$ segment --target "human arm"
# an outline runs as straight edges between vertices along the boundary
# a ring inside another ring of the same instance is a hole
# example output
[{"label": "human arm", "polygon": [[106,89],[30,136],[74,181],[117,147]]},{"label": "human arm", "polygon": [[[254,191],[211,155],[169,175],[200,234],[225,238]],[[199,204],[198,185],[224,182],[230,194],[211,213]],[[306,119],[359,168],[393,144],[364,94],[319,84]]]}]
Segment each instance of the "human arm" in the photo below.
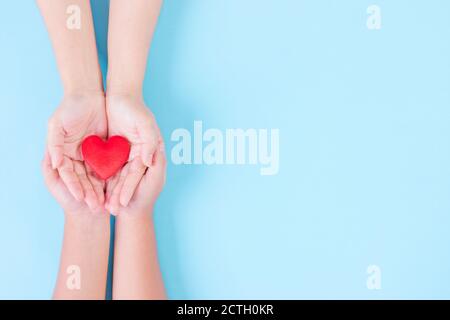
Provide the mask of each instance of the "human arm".
[{"label": "human arm", "polygon": [[[154,160],[140,181],[135,193],[127,207],[122,207],[119,202],[112,203],[111,212],[116,212],[115,241],[113,284],[113,299],[165,299],[166,295],[157,257],[157,249],[153,216],[154,205],[163,187],[165,180],[166,161],[163,147],[161,143],[161,147],[156,149]],[[122,173],[122,179],[119,175],[114,177],[107,187],[107,199],[116,190],[115,186],[122,184],[131,164],[127,164]]]},{"label": "human arm", "polygon": [[[126,206],[130,200],[147,167],[151,165],[153,154],[160,140],[159,132],[153,115],[144,102],[142,91],[143,82],[146,69],[147,57],[159,14],[162,0],[132,0],[128,1],[112,0],[110,6],[108,41],[108,66],[106,102],[109,135],[123,135],[131,142],[130,162],[134,162],[132,171],[127,177],[121,192],[116,195],[122,206]],[[142,158],[140,162],[136,157]]]},{"label": "human arm", "polygon": [[[52,168],[47,152],[42,164],[42,170],[46,185],[51,193],[64,210],[64,234],[58,275],[53,297],[55,299],[105,299],[106,283],[108,263],[110,228],[109,215],[103,208],[99,208],[95,211],[91,211],[85,202],[80,202],[74,199],[59,176],[58,171]],[[86,172],[83,164],[76,160],[75,169],[83,185],[87,184],[87,180],[91,179],[91,185],[99,186],[97,189],[103,188],[103,182],[89,176]]]},{"label": "human arm", "polygon": [[[60,75],[63,83],[64,93],[62,101],[49,120],[48,127],[47,146],[53,168],[57,168],[62,180],[76,200],[85,200],[94,211],[97,207],[103,205],[103,193],[97,199],[94,193],[90,192],[91,188],[84,188],[74,170],[75,161],[82,161],[80,145],[85,136],[93,134],[106,138],[107,130],[105,103],[102,82],[101,72],[99,67],[90,4],[89,0],[36,0],[47,27],[53,46]],[[79,8],[80,29],[72,29],[67,26],[68,8]]]}]

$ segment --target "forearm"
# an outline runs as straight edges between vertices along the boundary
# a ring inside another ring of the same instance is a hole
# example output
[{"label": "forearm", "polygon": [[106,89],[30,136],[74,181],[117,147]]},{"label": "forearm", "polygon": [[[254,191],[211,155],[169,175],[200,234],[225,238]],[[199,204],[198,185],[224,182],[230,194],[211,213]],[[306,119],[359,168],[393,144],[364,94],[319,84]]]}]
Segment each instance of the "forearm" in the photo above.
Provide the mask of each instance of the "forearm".
[{"label": "forearm", "polygon": [[105,214],[101,217],[87,213],[76,215],[66,214],[64,230],[64,237],[60,262],[60,267],[54,294],[54,299],[105,299],[106,283],[107,278],[110,229],[109,215]]},{"label": "forearm", "polygon": [[[87,92],[103,92],[101,71],[99,66],[91,9],[89,0],[36,0],[46,24],[53,46],[56,57],[58,67],[66,94],[75,94]],[[74,6],[80,9],[80,28],[70,29],[67,25],[67,20],[71,14],[66,11],[70,6]]]},{"label": "forearm", "polygon": [[130,0],[126,1],[118,0],[110,0],[109,24],[108,41],[108,61],[107,94],[128,94],[140,96],[142,93],[142,86],[145,73],[147,57],[150,45],[163,0]]},{"label": "forearm", "polygon": [[114,266],[113,281],[113,299],[166,299],[164,286],[158,262],[156,241],[152,217],[144,214],[137,214],[130,217],[119,215],[116,219]]}]

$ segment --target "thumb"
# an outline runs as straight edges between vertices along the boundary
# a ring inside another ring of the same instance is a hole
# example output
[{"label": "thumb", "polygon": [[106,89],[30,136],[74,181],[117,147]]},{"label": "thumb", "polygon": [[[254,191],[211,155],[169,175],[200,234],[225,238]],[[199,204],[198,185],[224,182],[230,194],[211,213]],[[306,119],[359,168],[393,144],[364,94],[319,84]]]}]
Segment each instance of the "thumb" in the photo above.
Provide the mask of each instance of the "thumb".
[{"label": "thumb", "polygon": [[154,167],[158,169],[163,169],[165,168],[167,164],[166,157],[165,149],[165,145],[163,141],[161,141],[160,143],[159,141],[157,148],[156,148],[152,165],[152,167]]},{"label": "thumb", "polygon": [[152,164],[146,174],[147,179],[151,179],[162,180],[162,181],[164,185],[166,174],[167,161],[166,159],[164,143],[161,141],[155,151]]},{"label": "thumb", "polygon": [[158,139],[151,125],[147,125],[142,128],[140,135],[142,140],[141,149],[141,157],[142,161],[146,167],[150,167],[152,165],[153,157],[154,154],[156,150],[158,143]]},{"label": "thumb", "polygon": [[56,123],[54,120],[50,120],[48,127],[48,133],[47,142],[49,155],[53,170],[61,166],[63,161],[64,149],[64,131],[60,124]]},{"label": "thumb", "polygon": [[52,167],[50,161],[50,157],[48,151],[46,151],[42,163],[41,167],[45,182],[47,186],[51,186],[52,185],[56,182],[58,178],[58,174],[56,170],[52,169]]}]

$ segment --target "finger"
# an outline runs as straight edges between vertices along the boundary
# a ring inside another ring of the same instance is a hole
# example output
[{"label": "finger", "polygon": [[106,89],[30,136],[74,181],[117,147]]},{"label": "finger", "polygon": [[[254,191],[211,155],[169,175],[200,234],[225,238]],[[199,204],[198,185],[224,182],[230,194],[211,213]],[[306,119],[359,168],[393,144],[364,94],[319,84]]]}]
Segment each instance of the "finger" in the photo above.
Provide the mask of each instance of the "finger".
[{"label": "finger", "polygon": [[48,151],[49,150],[46,150],[43,158],[41,167],[44,178],[44,180],[47,186],[49,186],[55,184],[58,180],[58,172],[52,168],[50,157]]},{"label": "finger", "polygon": [[84,199],[89,208],[93,211],[97,210],[99,206],[95,192],[93,187],[90,181],[87,176],[85,167],[82,162],[78,161],[74,161],[74,168],[75,172],[77,175],[84,192]]},{"label": "finger", "polygon": [[141,148],[141,155],[142,161],[147,167],[151,166],[153,155],[156,149],[158,142],[159,137],[158,136],[158,130],[153,127],[150,121],[143,123],[140,128],[138,128],[140,137],[142,141]]},{"label": "finger", "polygon": [[84,196],[83,189],[79,179],[74,169],[73,161],[69,157],[64,157],[62,164],[58,170],[60,177],[74,198],[78,201],[83,200]]},{"label": "finger", "polygon": [[120,173],[117,177],[117,181],[111,192],[110,199],[109,197],[108,204],[108,210],[116,214],[116,216],[119,212],[120,208],[120,194],[123,184],[128,173],[129,163],[122,168],[122,169]]},{"label": "finger", "polygon": [[90,166],[85,163],[86,170],[87,176],[91,184],[92,185],[98,201],[100,205],[103,205],[105,201],[105,182],[97,177],[95,173]]},{"label": "finger", "polygon": [[165,147],[163,142],[161,141],[154,155],[153,160],[152,166],[149,169],[145,175],[146,182],[150,179],[156,181],[162,179],[163,183],[164,184],[166,176],[166,172],[167,162],[165,152]]},{"label": "finger", "polygon": [[48,134],[47,139],[48,149],[53,169],[60,167],[63,163],[64,159],[64,130],[55,120],[51,119],[48,125]]},{"label": "finger", "polygon": [[154,156],[152,166],[153,168],[153,166],[159,169],[160,168],[164,168],[168,165],[167,164],[165,149],[165,145],[163,141],[162,140],[159,144]]},{"label": "finger", "polygon": [[143,163],[140,157],[136,157],[133,161],[129,163],[129,171],[124,180],[122,188],[120,192],[120,205],[126,207],[129,203],[138,185],[144,174],[147,167]]},{"label": "finger", "polygon": [[110,210],[113,209],[111,205],[111,197],[114,189],[118,182],[120,174],[116,174],[114,177],[109,179],[106,184],[105,204],[106,211],[107,209],[109,213],[115,216],[116,215],[115,210]]},{"label": "finger", "polygon": [[120,175],[120,173],[118,173],[108,180],[106,184],[105,204],[106,205],[108,205],[110,201],[113,191],[118,182]]}]

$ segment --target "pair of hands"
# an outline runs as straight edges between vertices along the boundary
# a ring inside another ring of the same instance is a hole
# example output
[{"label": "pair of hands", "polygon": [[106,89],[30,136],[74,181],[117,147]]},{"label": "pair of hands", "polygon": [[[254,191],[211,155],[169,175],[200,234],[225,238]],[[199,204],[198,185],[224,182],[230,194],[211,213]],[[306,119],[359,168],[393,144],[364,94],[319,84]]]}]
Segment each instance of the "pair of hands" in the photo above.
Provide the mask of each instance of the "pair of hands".
[{"label": "pair of hands", "polygon": [[[46,184],[50,191],[66,212],[75,214],[89,212],[100,214],[108,211],[114,214],[130,214],[134,212],[152,212],[155,201],[164,186],[166,162],[162,138],[153,115],[146,106],[142,98],[129,95],[109,95],[105,98],[104,94],[100,92],[66,96],[49,121],[48,132],[47,150],[43,161],[42,168]],[[80,147],[84,138],[90,135],[97,135],[103,138],[115,135],[125,136],[131,144],[130,157],[128,163],[113,177],[106,182],[99,179],[83,160]]]}]

